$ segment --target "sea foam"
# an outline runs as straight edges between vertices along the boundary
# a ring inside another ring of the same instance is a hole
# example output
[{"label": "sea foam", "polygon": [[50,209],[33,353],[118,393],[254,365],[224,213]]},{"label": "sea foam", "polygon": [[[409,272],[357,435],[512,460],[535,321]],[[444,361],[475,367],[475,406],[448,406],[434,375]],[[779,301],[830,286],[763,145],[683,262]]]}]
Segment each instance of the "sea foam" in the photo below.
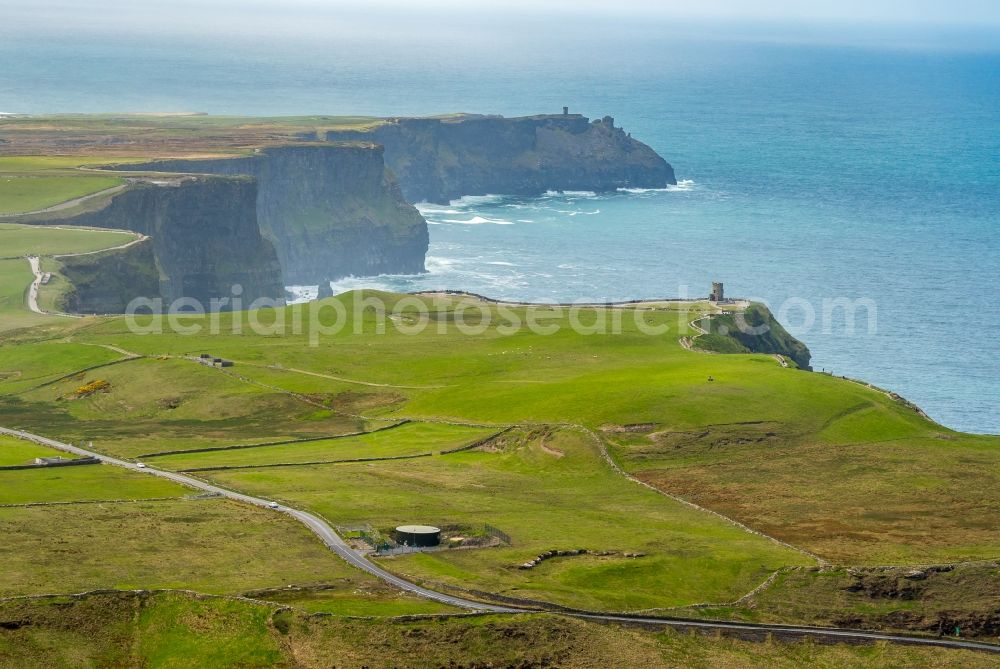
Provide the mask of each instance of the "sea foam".
[{"label": "sea foam", "polygon": [[658,192],[684,192],[694,190],[695,184],[694,180],[682,180],[674,185],[669,185],[663,188],[618,188],[617,191],[623,193],[638,194]]},{"label": "sea foam", "polygon": [[487,224],[506,225],[514,225],[513,221],[501,219],[494,219],[482,217],[477,215],[468,220],[458,219],[442,219],[444,223],[464,224],[469,225]]}]

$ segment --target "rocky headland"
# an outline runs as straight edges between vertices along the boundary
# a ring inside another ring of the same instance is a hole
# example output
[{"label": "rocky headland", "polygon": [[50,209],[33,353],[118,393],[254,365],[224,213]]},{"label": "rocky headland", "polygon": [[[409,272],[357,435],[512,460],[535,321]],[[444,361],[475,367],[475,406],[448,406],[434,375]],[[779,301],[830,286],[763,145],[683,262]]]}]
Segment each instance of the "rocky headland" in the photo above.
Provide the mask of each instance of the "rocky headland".
[{"label": "rocky headland", "polygon": [[527,196],[539,195],[549,190],[613,191],[618,188],[659,188],[676,183],[673,168],[650,147],[633,138],[610,117],[592,121],[576,113],[507,118],[501,116],[461,115],[434,118],[395,118],[367,131],[332,131],[325,136],[329,140],[368,140],[384,146],[387,163],[399,180],[408,201],[443,203],[468,195],[501,194]]}]

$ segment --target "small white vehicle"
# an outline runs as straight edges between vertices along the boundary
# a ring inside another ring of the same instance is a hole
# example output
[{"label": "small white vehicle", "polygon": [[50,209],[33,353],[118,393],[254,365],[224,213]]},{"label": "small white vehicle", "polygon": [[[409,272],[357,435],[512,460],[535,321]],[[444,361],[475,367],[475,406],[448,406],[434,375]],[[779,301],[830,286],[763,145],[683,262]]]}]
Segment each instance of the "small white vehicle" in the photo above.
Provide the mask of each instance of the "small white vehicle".
[{"label": "small white vehicle", "polygon": [[278,503],[273,501],[272,501],[268,503],[268,507],[272,509],[279,509],[280,507]]},{"label": "small white vehicle", "polygon": [[139,462],[141,463],[137,463],[136,467],[140,469],[144,469],[147,467],[146,464]]}]

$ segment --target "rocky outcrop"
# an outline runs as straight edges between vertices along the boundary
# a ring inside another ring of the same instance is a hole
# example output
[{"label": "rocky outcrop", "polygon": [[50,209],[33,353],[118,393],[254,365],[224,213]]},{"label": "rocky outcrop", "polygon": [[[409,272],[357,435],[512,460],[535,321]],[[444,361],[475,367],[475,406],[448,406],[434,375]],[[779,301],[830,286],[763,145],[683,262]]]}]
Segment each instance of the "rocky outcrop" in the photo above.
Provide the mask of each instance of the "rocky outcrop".
[{"label": "rocky outcrop", "polygon": [[252,156],[232,159],[176,160],[129,166],[130,169],[251,176],[258,182],[256,208],[262,234],[275,246],[286,285],[316,285],[348,276],[369,276],[388,273],[402,274],[423,272],[428,239],[426,222],[415,208],[406,202],[392,174],[385,166],[382,147],[367,143],[345,143],[282,146],[263,149]]},{"label": "rocky outcrop", "polygon": [[[213,300],[234,296],[234,286],[241,286],[243,304],[247,305],[259,298],[282,298],[281,271],[273,246],[261,236],[256,213],[257,188],[250,178],[191,177],[160,182],[135,182],[99,209],[75,215],[31,222],[132,230],[150,237],[150,246],[139,246],[130,254],[114,256],[113,266],[94,265],[93,259],[62,259],[72,278],[87,279],[85,265],[102,274],[119,288],[98,289],[99,280],[84,281],[76,290],[75,303],[84,310],[110,312],[118,309],[105,308],[137,297],[162,298],[166,305],[181,298],[194,298],[208,309]],[[122,284],[120,280],[110,278],[114,266],[136,280],[134,284]],[[146,273],[151,266],[155,268],[157,294],[147,294],[155,287]],[[144,262],[147,269],[139,271]],[[126,266],[136,269],[130,273]]]},{"label": "rocky outcrop", "polygon": [[781,355],[791,359],[800,369],[810,370],[811,353],[806,345],[788,333],[765,305],[757,303],[753,303],[743,311],[714,315],[709,319],[701,321],[700,325],[709,332],[694,339],[696,348],[723,353],[761,353]]},{"label": "rocky outcrop", "polygon": [[591,122],[584,116],[566,114],[508,118],[497,116],[464,115],[436,118],[411,118],[391,119],[369,131],[360,132],[340,131],[327,134],[329,140],[364,140],[384,145],[387,163],[399,180],[404,194],[410,202],[424,201],[442,203],[467,195],[504,194],[527,196],[539,195],[549,190],[577,190],[608,191],[620,188],[659,188],[676,183],[672,167],[648,146],[632,138],[609,117]]}]

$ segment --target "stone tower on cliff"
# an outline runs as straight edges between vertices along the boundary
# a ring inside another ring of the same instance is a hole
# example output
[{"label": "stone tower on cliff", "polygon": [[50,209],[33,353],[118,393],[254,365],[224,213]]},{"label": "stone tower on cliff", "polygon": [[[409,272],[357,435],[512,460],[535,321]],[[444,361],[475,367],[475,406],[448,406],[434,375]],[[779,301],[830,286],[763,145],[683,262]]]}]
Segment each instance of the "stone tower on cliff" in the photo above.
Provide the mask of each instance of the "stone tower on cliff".
[{"label": "stone tower on cliff", "polygon": [[710,295],[709,300],[713,302],[720,302],[724,301],[724,288],[722,282],[712,282],[712,291]]}]

